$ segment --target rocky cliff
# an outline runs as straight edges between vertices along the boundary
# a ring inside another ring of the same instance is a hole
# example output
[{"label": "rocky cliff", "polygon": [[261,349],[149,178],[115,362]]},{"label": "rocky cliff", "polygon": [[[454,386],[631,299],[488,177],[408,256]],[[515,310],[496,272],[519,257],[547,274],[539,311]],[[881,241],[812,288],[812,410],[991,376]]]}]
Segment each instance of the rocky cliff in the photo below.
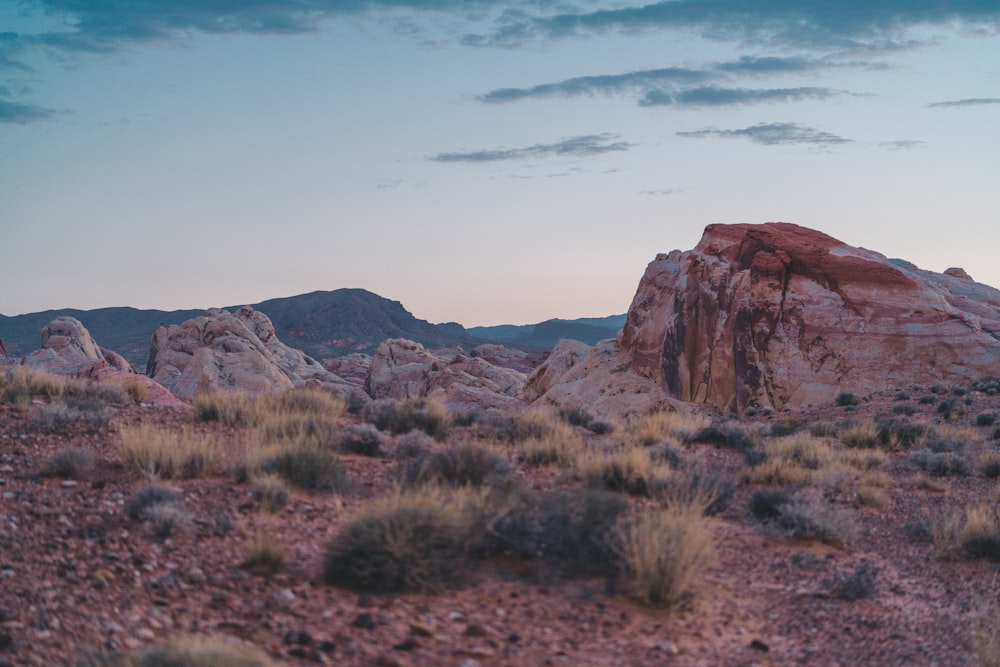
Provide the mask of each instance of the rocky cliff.
[{"label": "rocky cliff", "polygon": [[951,269],[940,275],[862,248],[851,247],[823,233],[786,223],[710,225],[694,250],[659,255],[648,266],[635,294],[619,343],[633,370],[662,387],[671,397],[739,412],[750,406],[778,408],[830,401],[840,392],[862,393],[916,383],[959,383],[1000,373],[1000,291],[975,282],[962,269]]}]

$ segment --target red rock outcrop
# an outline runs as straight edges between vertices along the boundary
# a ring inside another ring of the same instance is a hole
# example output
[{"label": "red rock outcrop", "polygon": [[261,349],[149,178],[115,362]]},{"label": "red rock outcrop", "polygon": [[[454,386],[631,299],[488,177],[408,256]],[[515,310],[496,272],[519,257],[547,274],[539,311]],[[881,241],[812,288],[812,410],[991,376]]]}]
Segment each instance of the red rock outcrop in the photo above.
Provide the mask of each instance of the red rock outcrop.
[{"label": "red rock outcrop", "polygon": [[147,374],[165,386],[179,398],[190,401],[200,392],[210,390],[236,390],[251,393],[261,393],[308,385],[319,386],[347,394],[356,388],[301,351],[288,347],[276,337],[273,325],[268,317],[248,306],[244,306],[236,313],[215,309],[178,325],[160,326],[152,336]]},{"label": "red rock outcrop", "polygon": [[779,408],[831,401],[840,391],[866,394],[875,390],[918,383],[963,383],[1000,372],[1000,291],[975,282],[961,269],[950,269],[942,275],[864,249],[851,247],[823,233],[786,223],[710,225],[694,250],[659,255],[648,266],[638,288],[619,342],[633,370],[657,383],[672,397],[739,412],[750,406]]},{"label": "red rock outcrop", "polygon": [[373,357],[364,388],[372,398],[390,398],[403,399],[438,398],[453,409],[463,409],[497,407],[521,407],[520,399],[525,381],[525,374],[515,370],[496,366],[479,357],[470,357],[463,354],[434,354],[418,343],[404,339],[389,339],[380,344]]}]

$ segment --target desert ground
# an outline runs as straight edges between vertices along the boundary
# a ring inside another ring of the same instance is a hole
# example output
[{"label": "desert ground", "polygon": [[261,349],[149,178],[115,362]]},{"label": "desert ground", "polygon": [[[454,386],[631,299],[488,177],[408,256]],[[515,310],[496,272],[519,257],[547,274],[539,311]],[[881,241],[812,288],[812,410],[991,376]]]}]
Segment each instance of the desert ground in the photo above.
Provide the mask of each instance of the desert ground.
[{"label": "desert ground", "polygon": [[[997,384],[986,380],[965,385],[885,387],[866,396],[842,395],[830,404],[742,415],[661,413],[624,420],[596,420],[579,411],[452,411],[428,401],[345,401],[320,390],[298,389],[262,397],[208,392],[187,409],[150,405],[137,384],[67,379],[21,368],[0,377],[0,665],[332,664],[336,665],[996,665],[1000,659],[996,620],[1000,534],[996,478],[1000,473]],[[183,652],[214,651],[208,662],[183,662]]]}]

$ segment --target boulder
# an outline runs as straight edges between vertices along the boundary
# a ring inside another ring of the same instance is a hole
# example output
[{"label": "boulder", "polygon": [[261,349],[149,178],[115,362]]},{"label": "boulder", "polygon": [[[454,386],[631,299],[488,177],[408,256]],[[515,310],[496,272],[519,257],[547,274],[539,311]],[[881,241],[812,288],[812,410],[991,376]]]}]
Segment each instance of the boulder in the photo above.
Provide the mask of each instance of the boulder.
[{"label": "boulder", "polygon": [[371,355],[360,353],[353,353],[343,356],[323,359],[321,363],[326,369],[342,378],[359,389],[363,390],[372,360]]},{"label": "boulder", "polygon": [[200,392],[211,390],[227,390],[261,393],[277,391],[305,385],[322,387],[346,394],[352,389],[351,385],[302,352],[289,347],[276,338],[272,323],[266,315],[244,305],[237,313],[214,309],[177,325],[161,326],[154,332],[151,343],[147,374],[184,400],[191,400]]},{"label": "boulder", "polygon": [[498,408],[521,406],[520,398],[525,382],[525,373],[493,365],[481,357],[471,357],[464,354],[434,354],[418,343],[404,339],[389,339],[381,343],[373,356],[365,385],[366,392],[373,398],[419,399],[434,398],[441,400],[451,409]]},{"label": "boulder", "polygon": [[679,402],[670,398],[657,383],[632,371],[628,355],[624,354],[615,340],[609,339],[598,343],[592,347],[578,341],[562,340],[552,351],[548,358],[529,376],[523,393],[524,399],[536,405],[547,405],[562,410],[583,408],[596,418],[603,419],[646,414],[660,410],[681,408]]},{"label": "boulder", "polygon": [[630,367],[679,400],[712,405],[729,412],[753,406],[779,408],[830,402],[841,392],[865,394],[882,389],[932,383],[960,384],[1000,373],[1000,291],[975,282],[960,268],[937,274],[862,248],[851,247],[823,233],[786,223],[710,225],[694,250],[658,255],[642,276],[619,342]]}]

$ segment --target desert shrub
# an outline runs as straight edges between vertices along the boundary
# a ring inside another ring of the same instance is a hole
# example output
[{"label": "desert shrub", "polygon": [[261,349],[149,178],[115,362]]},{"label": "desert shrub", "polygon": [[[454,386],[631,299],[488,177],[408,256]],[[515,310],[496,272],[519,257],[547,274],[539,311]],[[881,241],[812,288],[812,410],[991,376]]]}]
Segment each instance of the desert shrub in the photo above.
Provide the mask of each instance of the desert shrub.
[{"label": "desert shrub", "polygon": [[702,506],[678,504],[646,512],[625,523],[622,530],[623,553],[629,575],[632,593],[640,602],[667,609],[675,608],[687,599],[694,584],[713,562],[714,548],[712,536],[705,524]]},{"label": "desert shrub", "polygon": [[327,448],[334,444],[338,430],[337,418],[329,415],[287,411],[281,412],[261,410],[256,416],[254,426],[259,445],[263,447],[299,449],[310,448]]},{"label": "desert shrub", "polygon": [[244,543],[244,555],[243,566],[259,574],[266,575],[273,575],[280,571],[284,566],[286,559],[286,552],[283,546],[272,533],[264,530],[259,530]]},{"label": "desert shrub", "polygon": [[438,489],[429,487],[417,491],[395,494],[375,500],[365,506],[341,528],[325,548],[323,577],[328,584],[374,593],[387,593],[437,590],[460,573],[469,538],[470,522],[470,498],[453,492],[446,495]]},{"label": "desert shrub", "polygon": [[899,390],[895,395],[895,400],[900,401],[910,400],[911,396],[909,392],[904,390]]},{"label": "desert shrub", "polygon": [[745,427],[735,422],[723,422],[710,424],[698,429],[690,438],[690,442],[695,443],[712,444],[717,446],[730,448],[745,452],[751,450],[756,446],[758,438],[754,433]]},{"label": "desert shrub", "polygon": [[880,442],[878,428],[875,422],[871,420],[866,420],[861,422],[857,422],[843,428],[839,432],[838,437],[845,447],[854,448],[873,448],[878,446]]},{"label": "desert shrub", "polygon": [[256,401],[254,397],[244,392],[211,391],[199,393],[195,398],[193,405],[195,419],[199,421],[216,421],[228,426],[239,427],[248,426],[255,422],[257,415]]},{"label": "desert shrub", "polygon": [[614,432],[615,429],[614,424],[608,421],[600,420],[593,420],[586,425],[587,430],[597,435],[605,435]]},{"label": "desert shrub", "polygon": [[860,402],[860,398],[855,394],[847,392],[841,392],[836,398],[835,402],[837,406],[844,407],[850,407],[858,405]]},{"label": "desert shrub", "polygon": [[275,667],[279,665],[258,649],[247,644],[220,638],[197,636],[181,636],[160,644],[145,648],[134,655],[125,658],[122,667]]},{"label": "desert shrub", "polygon": [[818,421],[811,424],[809,431],[812,436],[817,437],[835,437],[838,433],[842,425],[831,421]]},{"label": "desert shrub", "polygon": [[364,421],[375,425],[378,429],[396,434],[406,433],[416,428],[440,440],[446,436],[449,419],[449,413],[444,405],[434,400],[402,401],[387,398],[373,401],[362,410],[362,417]]},{"label": "desert shrub", "polygon": [[38,430],[51,433],[66,433],[76,428],[81,428],[88,432],[97,432],[107,424],[110,418],[108,411],[99,405],[95,408],[83,409],[62,404],[55,403],[37,406],[32,413],[32,425]]},{"label": "desert shrub", "polygon": [[263,472],[276,474],[294,487],[311,491],[341,491],[346,487],[347,477],[341,463],[335,454],[329,450],[308,447],[283,451],[265,461],[261,467]]},{"label": "desert shrub", "polygon": [[146,423],[121,426],[118,433],[118,450],[125,462],[145,474],[166,479],[182,477],[191,478],[200,476],[208,472],[212,465],[214,457],[214,447],[208,436],[186,429],[177,432]]},{"label": "desert shrub", "polygon": [[348,396],[346,400],[346,410],[348,414],[355,415],[360,415],[370,400],[365,394],[353,390]]},{"label": "desert shrub", "polygon": [[589,574],[610,574],[617,570],[620,548],[617,522],[629,505],[620,495],[598,490],[582,489],[556,494],[545,499],[539,504],[536,534],[539,553],[546,559],[560,564],[572,573]]},{"label": "desert shrub", "polygon": [[944,394],[948,393],[948,388],[944,385],[939,383],[935,383],[929,387],[929,391],[933,394],[937,395]]},{"label": "desert shrub", "polygon": [[922,449],[913,452],[909,458],[913,463],[933,476],[938,477],[953,475],[967,475],[969,471],[969,466],[964,454],[950,451],[936,452],[929,449]]},{"label": "desert shrub", "polygon": [[382,449],[386,441],[386,435],[372,424],[355,424],[344,427],[340,439],[340,447],[345,450],[357,454],[374,457],[382,455]]},{"label": "desert shrub", "polygon": [[991,426],[995,424],[998,418],[998,413],[994,412],[987,412],[977,415],[975,423],[976,426]]},{"label": "desert shrub", "polygon": [[499,483],[509,476],[512,471],[510,464],[503,458],[487,447],[475,444],[458,444],[441,450],[420,455],[405,464],[403,472],[404,485],[412,487],[433,484],[439,484],[452,487],[476,487]]},{"label": "desert shrub", "polygon": [[40,398],[53,399],[61,397],[66,387],[66,378],[22,365],[5,374],[3,389],[3,398],[5,402],[17,405],[27,404],[33,398]]},{"label": "desert shrub", "polygon": [[149,388],[147,384],[133,376],[125,376],[119,381],[122,387],[131,401],[136,404],[140,404],[148,399]]},{"label": "desert shrub", "polygon": [[973,558],[984,558],[994,561],[1000,561],[1000,514],[997,507],[983,504],[967,508],[964,526],[960,533],[960,540],[961,546],[966,555]]},{"label": "desert shrub", "polygon": [[930,433],[931,429],[926,424],[914,423],[904,419],[880,419],[876,421],[877,426],[879,443],[882,448],[893,450],[898,449],[908,449],[914,446]]},{"label": "desert shrub", "polygon": [[251,495],[254,501],[260,506],[263,511],[271,513],[278,512],[286,506],[289,498],[289,490],[285,482],[280,476],[269,474],[257,477],[252,481]]},{"label": "desert shrub", "polygon": [[987,612],[978,617],[973,625],[972,640],[973,648],[983,667],[1000,667],[1000,622],[995,610],[991,613]]},{"label": "desert shrub", "polygon": [[936,412],[946,421],[950,421],[965,414],[966,410],[965,406],[960,402],[954,399],[943,399],[937,404]]},{"label": "desert shrub", "polygon": [[582,408],[571,408],[569,409],[564,409],[559,412],[561,418],[569,424],[573,426],[587,427],[593,420],[593,416],[586,410]]},{"label": "desert shrub", "polygon": [[879,572],[879,568],[866,561],[859,564],[852,573],[837,572],[830,583],[830,595],[835,598],[852,602],[861,599],[865,599],[873,597],[875,593],[877,576]]},{"label": "desert shrub", "polygon": [[266,412],[282,414],[301,414],[319,416],[335,421],[341,417],[346,411],[346,403],[328,391],[316,388],[301,387],[275,393],[265,394],[258,398],[258,410]]},{"label": "desert shrub", "polygon": [[760,460],[754,461],[747,476],[752,482],[772,487],[795,486],[807,483],[811,477],[811,471],[806,468],[793,464],[779,457],[769,457],[762,452]]},{"label": "desert shrub", "polygon": [[478,438],[494,441],[512,443],[520,441],[532,436],[538,436],[542,434],[538,429],[532,428],[530,423],[516,415],[507,413],[495,408],[490,408],[486,410],[474,413],[474,424]]},{"label": "desert shrub", "polygon": [[910,416],[916,414],[917,410],[914,406],[908,404],[894,405],[891,411],[895,414]]},{"label": "desert shrub", "polygon": [[790,536],[807,540],[815,540],[841,547],[847,546],[857,537],[857,525],[853,517],[848,511],[839,509],[824,501],[783,491],[769,493],[757,491],[751,499],[751,512],[758,520],[783,532]]},{"label": "desert shrub", "polygon": [[928,405],[937,402],[937,399],[932,395],[926,395],[928,396],[923,396],[918,400],[918,404],[924,405]]},{"label": "desert shrub", "polygon": [[661,479],[670,474],[669,467],[653,463],[648,449],[633,446],[610,452],[596,452],[587,457],[581,465],[585,481],[593,487],[640,496],[648,496]]},{"label": "desert shrub", "polygon": [[43,475],[71,480],[85,480],[91,475],[95,467],[94,457],[88,451],[78,447],[68,447],[58,452],[48,461],[43,470]]},{"label": "desert shrub", "polygon": [[651,414],[629,418],[625,423],[619,439],[624,446],[641,446],[645,447],[665,441],[679,443],[690,441],[698,431],[707,425],[703,417],[676,412],[657,412]]},{"label": "desert shrub", "polygon": [[798,431],[801,426],[799,420],[793,417],[784,417],[772,424],[770,428],[770,435],[773,436],[778,437],[790,435]]},{"label": "desert shrub", "polygon": [[582,438],[571,429],[556,429],[551,432],[541,436],[530,437],[518,445],[518,459],[529,465],[557,465],[563,467],[571,467],[575,465],[583,454],[584,446]]},{"label": "desert shrub", "polygon": [[934,452],[956,452],[960,453],[965,451],[979,440],[978,434],[974,431],[949,427],[942,427],[928,431],[927,436],[920,442],[927,448]]},{"label": "desert shrub", "polygon": [[884,509],[888,505],[889,497],[884,487],[876,485],[862,483],[858,489],[857,495],[858,505],[880,509]]},{"label": "desert shrub", "polygon": [[774,490],[763,489],[754,491],[751,497],[749,507],[751,515],[760,522],[776,521],[781,515],[781,507],[791,502],[793,496],[787,489],[780,489]]},{"label": "desert shrub", "polygon": [[968,390],[962,386],[956,385],[952,386],[950,390],[953,395],[961,397],[968,395]]},{"label": "desert shrub", "polygon": [[1000,477],[1000,452],[994,450],[990,450],[981,454],[978,460],[978,466],[983,475],[989,478],[996,478]]},{"label": "desert shrub", "polygon": [[414,458],[425,454],[433,448],[434,444],[433,438],[422,431],[418,430],[414,430],[398,437],[396,443],[396,456],[402,459]]},{"label": "desert shrub", "polygon": [[190,520],[190,516],[184,508],[181,500],[178,494],[169,488],[153,485],[147,485],[126,502],[125,509],[127,516],[134,521],[145,523],[150,526],[158,538],[165,539],[176,529],[186,527]]},{"label": "desert shrub", "polygon": [[676,472],[656,482],[652,495],[667,505],[676,505],[703,506],[705,515],[715,515],[721,513],[729,506],[736,487],[735,483],[730,477],[709,471],[706,467],[699,465]]},{"label": "desert shrub", "polygon": [[838,462],[861,471],[867,471],[876,469],[882,466],[886,460],[886,455],[883,451],[875,449],[843,449],[834,451],[835,458]]}]

